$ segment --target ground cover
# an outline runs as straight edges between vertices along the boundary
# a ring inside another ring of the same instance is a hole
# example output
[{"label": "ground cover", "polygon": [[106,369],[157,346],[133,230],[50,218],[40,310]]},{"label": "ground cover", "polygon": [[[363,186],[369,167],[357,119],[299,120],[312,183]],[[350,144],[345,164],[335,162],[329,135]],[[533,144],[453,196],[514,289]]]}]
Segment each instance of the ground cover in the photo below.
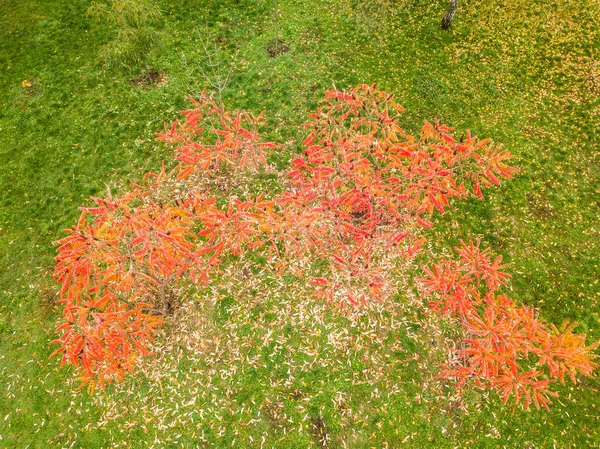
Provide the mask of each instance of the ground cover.
[{"label": "ground cover", "polygon": [[[222,99],[231,107],[267,111],[272,140],[288,143],[276,162],[285,163],[298,148],[294,132],[327,88],[376,82],[406,107],[403,126],[414,132],[431,117],[503,143],[516,157],[521,173],[481,201],[467,201],[435,227],[434,251],[447,251],[461,238],[478,236],[511,263],[513,297],[540,308],[543,318],[559,323],[565,318],[577,320],[591,339],[600,339],[598,267],[599,164],[597,126],[599,121],[598,6],[596,2],[465,2],[449,33],[438,29],[444,3],[401,2],[391,9],[369,10],[348,2],[306,0],[279,2],[280,31],[290,50],[272,59],[265,49],[274,36],[270,2],[161,2],[165,43],[149,62],[164,75],[164,83],[132,83],[130,74],[102,70],[96,52],[111,36],[84,15],[88,2],[0,1],[0,151],[2,163],[0,198],[0,389],[0,445],[13,447],[151,447],[230,446],[255,447],[348,447],[465,447],[598,447],[598,381],[592,378],[560,390],[563,398],[548,412],[511,412],[495,398],[472,391],[460,407],[453,389],[434,380],[436,335],[410,324],[414,311],[400,295],[394,305],[341,317],[317,304],[296,304],[292,298],[279,298],[273,281],[259,278],[250,321],[245,303],[219,292],[190,312],[188,326],[160,344],[172,349],[145,367],[142,374],[93,397],[72,388],[78,383],[69,372],[59,371],[48,344],[59,315],[52,303],[56,289],[50,278],[54,249],[51,243],[78,217],[77,207],[109,186],[116,190],[147,169],[155,170],[169,150],[153,141],[154,134],[175,117],[191,84],[201,89],[204,80],[193,62],[203,56],[193,32],[205,29],[227,58],[238,57]],[[175,338],[187,331],[193,338]]]}]

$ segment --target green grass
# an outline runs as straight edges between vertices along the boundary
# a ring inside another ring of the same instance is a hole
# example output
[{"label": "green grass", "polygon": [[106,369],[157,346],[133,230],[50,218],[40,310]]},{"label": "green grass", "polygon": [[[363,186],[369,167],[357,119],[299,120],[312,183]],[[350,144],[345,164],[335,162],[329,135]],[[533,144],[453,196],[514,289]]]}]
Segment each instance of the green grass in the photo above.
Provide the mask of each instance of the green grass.
[{"label": "green grass", "polygon": [[[600,447],[600,382],[595,378],[559,388],[562,397],[549,412],[514,412],[494,398],[470,391],[464,411],[452,406],[453,389],[431,379],[437,357],[425,344],[410,337],[407,326],[390,327],[384,319],[374,326],[318,308],[302,323],[282,309],[294,299],[273,296],[255,300],[249,319],[245,304],[225,296],[200,320],[206,333],[195,340],[202,350],[174,345],[173,354],[139,375],[92,397],[79,390],[71,369],[59,370],[57,360],[48,358],[59,311],[51,304],[56,287],[51,280],[55,241],[74,221],[89,196],[123,188],[145,171],[157,169],[170,151],[153,141],[155,134],[185,106],[186,84],[203,81],[181,62],[182,51],[190,61],[199,52],[193,31],[205,30],[222,44],[225,54],[238,54],[231,82],[223,94],[227,106],[268,112],[267,138],[290,144],[274,160],[283,165],[302,139],[297,130],[327,88],[376,82],[406,107],[402,125],[416,133],[424,120],[440,119],[456,127],[503,143],[513,154],[521,174],[486,194],[485,201],[465,201],[439,220],[430,239],[437,251],[447,249],[462,238],[480,237],[511,264],[512,295],[520,302],[538,307],[543,318],[558,323],[567,318],[576,320],[592,340],[600,340],[600,189],[600,157],[598,131],[600,120],[600,8],[594,0],[512,1],[465,1],[448,33],[438,28],[445,2],[402,0],[390,12],[374,17],[354,13],[345,0],[280,0],[280,30],[291,51],[271,59],[264,48],[274,36],[271,1],[162,1],[164,44],[149,61],[168,77],[164,86],[131,86],[128,75],[104,71],[97,59],[98,49],[113,37],[84,14],[90,2],[55,0],[0,0],[0,356],[0,447],[262,447],[294,448],[319,446],[319,436],[327,433],[329,447],[433,447],[581,448]],[[211,345],[229,329],[237,329],[237,338],[216,350]],[[360,332],[375,332],[371,341]]]}]

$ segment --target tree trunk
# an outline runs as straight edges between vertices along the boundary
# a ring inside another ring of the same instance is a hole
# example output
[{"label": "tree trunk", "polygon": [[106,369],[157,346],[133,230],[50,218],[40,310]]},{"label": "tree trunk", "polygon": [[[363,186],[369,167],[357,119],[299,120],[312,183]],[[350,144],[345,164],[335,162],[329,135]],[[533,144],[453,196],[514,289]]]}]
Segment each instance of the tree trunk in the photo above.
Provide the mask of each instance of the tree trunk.
[{"label": "tree trunk", "polygon": [[275,0],[274,8],[275,16],[275,47],[278,51],[279,47],[279,34],[278,15],[278,4],[277,0]]},{"label": "tree trunk", "polygon": [[458,0],[450,0],[447,10],[442,20],[441,26],[444,30],[449,28],[450,27],[455,14],[458,8]]}]

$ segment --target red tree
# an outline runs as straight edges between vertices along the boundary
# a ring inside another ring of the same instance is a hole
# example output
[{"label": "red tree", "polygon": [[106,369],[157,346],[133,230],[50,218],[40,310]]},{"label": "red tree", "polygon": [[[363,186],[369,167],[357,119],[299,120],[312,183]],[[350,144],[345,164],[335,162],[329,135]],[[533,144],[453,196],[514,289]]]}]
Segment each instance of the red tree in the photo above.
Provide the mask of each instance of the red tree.
[{"label": "red tree", "polygon": [[[397,125],[401,108],[389,94],[362,84],[350,92],[328,91],[318,111],[309,117],[303,155],[293,159],[283,177],[287,180],[283,194],[270,198],[267,191],[253,196],[250,186],[255,174],[269,169],[266,151],[277,147],[261,140],[257,130],[264,122],[246,111],[229,112],[204,94],[157,138],[175,146],[175,168],[147,174],[122,197],[94,198],[95,206],[82,209],[80,220],[59,243],[55,278],[62,283],[63,323],[58,329],[57,354],[62,354],[62,362],[82,368],[82,385],[101,386],[132,371],[141,358],[149,353],[149,341],[189,285],[207,284],[229,256],[243,257],[249,251],[266,251],[278,273],[287,270],[309,279],[314,295],[332,304],[351,304],[384,299],[399,287],[403,267],[419,249],[436,213],[445,213],[452,200],[482,195],[481,190],[513,175],[516,170],[505,164],[511,155],[488,139],[478,140],[469,133],[457,140],[446,125],[425,123],[418,138],[405,132]],[[459,354],[463,363],[445,370],[463,382],[471,376],[521,403],[546,407],[552,394],[547,388],[553,379],[590,373],[595,366],[584,337],[571,334],[572,328],[548,328],[536,319],[531,309],[520,307],[496,291],[507,281],[498,259],[492,262],[488,252],[471,243],[459,249],[463,262],[443,262],[428,269],[424,283],[436,299],[431,308],[460,320],[468,333],[467,348]],[[525,369],[524,361],[530,353],[538,357],[538,367]]]},{"label": "red tree", "polygon": [[452,198],[462,199],[472,195],[482,196],[481,187],[500,183],[499,179],[510,177],[516,170],[504,164],[511,154],[497,146],[489,139],[479,140],[467,132],[463,139],[457,140],[446,125],[425,123],[418,138],[408,134],[398,126],[399,113],[404,109],[394,101],[392,96],[378,90],[373,86],[360,85],[351,92],[329,91],[317,112],[306,125],[310,132],[304,141],[304,156],[292,159],[289,173],[290,185],[284,195],[275,201],[281,206],[286,228],[287,256],[284,261],[307,267],[307,260],[320,260],[320,275],[313,278],[319,296],[330,302],[355,304],[373,299],[383,299],[397,288],[392,283],[394,269],[417,252],[423,241],[420,229],[432,227],[430,220],[435,211],[444,214]]},{"label": "red tree", "polygon": [[463,327],[466,335],[462,349],[457,351],[452,365],[443,367],[442,376],[457,379],[459,386],[472,378],[478,385],[495,390],[500,394],[505,403],[512,397],[516,403],[528,409],[531,404],[548,409],[548,405],[557,394],[549,389],[550,384],[558,380],[564,383],[565,374],[575,383],[577,374],[589,376],[597,366],[593,352],[600,342],[590,345],[585,344],[586,336],[572,333],[576,323],[565,322],[558,328],[553,325],[547,325],[538,319],[533,307],[519,306],[514,300],[500,293],[499,289],[507,284],[509,276],[502,271],[501,257],[492,259],[489,249],[481,250],[479,242],[462,243],[456,250],[460,257],[458,261],[447,260],[425,269],[427,277],[421,280],[429,295],[436,297],[429,305],[432,311],[455,318]]},{"label": "red tree", "polygon": [[69,235],[59,241],[55,278],[62,283],[61,296],[64,323],[57,330],[62,333],[55,342],[61,346],[54,354],[62,354],[62,362],[82,367],[82,385],[90,382],[93,388],[133,370],[141,357],[149,354],[148,345],[155,330],[174,306],[178,295],[174,290],[183,278],[195,284],[206,284],[215,269],[227,255],[239,255],[249,248],[260,246],[271,219],[273,203],[262,199],[262,195],[244,200],[225,195],[220,206],[208,188],[224,178],[231,181],[243,177],[245,173],[257,170],[265,163],[264,148],[274,145],[260,142],[256,131],[249,131],[260,124],[260,118],[242,112],[230,114],[205,95],[194,104],[194,110],[184,111],[185,121],[174,123],[159,139],[177,143],[176,158],[179,163],[171,172],[147,173],[141,185],[133,184],[132,190],[120,198],[94,199],[96,206],[84,208],[76,226],[67,231]]}]

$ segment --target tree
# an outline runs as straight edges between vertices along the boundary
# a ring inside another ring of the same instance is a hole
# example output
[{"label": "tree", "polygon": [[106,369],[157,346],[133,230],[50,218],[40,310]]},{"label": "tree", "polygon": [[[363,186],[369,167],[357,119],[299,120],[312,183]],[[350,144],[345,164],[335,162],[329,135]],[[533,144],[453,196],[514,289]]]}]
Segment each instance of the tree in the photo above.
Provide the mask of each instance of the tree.
[{"label": "tree", "polygon": [[151,0],[106,0],[106,2],[100,2],[94,1],[88,9],[87,13],[93,18],[106,21],[113,26],[116,33],[115,38],[103,47],[100,54],[106,64],[129,70],[142,66],[146,67],[147,59],[150,52],[158,44],[160,37],[153,25],[161,16],[161,12],[157,5]]},{"label": "tree", "polygon": [[283,259],[307,267],[308,260],[319,261],[320,275],[313,278],[318,295],[338,304],[345,302],[355,304],[373,299],[384,299],[398,288],[389,282],[396,277],[393,270],[403,261],[412,258],[424,241],[421,230],[432,226],[430,219],[435,211],[444,214],[452,198],[461,199],[474,195],[482,197],[481,187],[500,183],[500,178],[511,177],[515,170],[504,163],[511,155],[488,139],[479,140],[468,132],[462,142],[455,139],[446,125],[425,123],[418,138],[408,134],[398,126],[399,113],[404,109],[389,95],[371,86],[361,85],[350,92],[328,91],[319,109],[307,124],[309,135],[304,141],[304,157],[293,158],[288,176],[291,182],[287,192],[277,202],[281,205],[287,225],[288,256]]},{"label": "tree", "polygon": [[186,77],[183,81],[187,88],[189,94],[193,97],[202,96],[201,92],[206,90],[197,86],[202,83],[215,93],[217,100],[221,102],[223,93],[227,88],[231,79],[231,76],[236,66],[237,50],[232,56],[227,54],[227,52],[217,44],[217,41],[210,38],[208,27],[204,31],[196,30],[197,41],[200,42],[202,51],[191,54],[190,62],[188,65],[188,59],[184,53],[182,53],[182,62],[188,73]]},{"label": "tree", "polygon": [[280,55],[289,51],[289,47],[281,37],[280,35],[279,16],[279,7],[278,0],[274,0],[274,4],[273,11],[274,16],[275,38],[267,43],[266,49],[270,57],[275,57]]},{"label": "tree", "polygon": [[421,280],[427,292],[435,297],[428,305],[433,312],[453,318],[463,327],[466,336],[461,349],[455,350],[451,363],[442,370],[442,376],[456,379],[460,386],[471,378],[480,386],[498,391],[505,404],[511,397],[526,410],[533,403],[538,410],[541,406],[547,409],[551,398],[559,396],[548,388],[558,380],[563,383],[567,375],[574,383],[578,373],[589,377],[597,366],[592,360],[596,357],[592,352],[600,343],[585,345],[585,335],[572,334],[576,324],[567,320],[559,327],[547,325],[538,319],[533,307],[519,306],[514,300],[499,292],[500,288],[508,284],[509,275],[501,271],[505,266],[501,265],[501,257],[492,259],[490,249],[481,249],[479,242],[462,243],[456,250],[460,257],[459,261],[446,260],[425,269],[427,277]]},{"label": "tree", "polygon": [[367,1],[355,0],[351,0],[347,2],[348,12],[355,22],[357,26],[367,30],[380,32],[386,29],[393,20],[399,9],[398,2],[391,0],[371,0]]},{"label": "tree", "polygon": [[[512,177],[516,170],[506,164],[511,155],[488,139],[479,140],[468,132],[458,141],[445,124],[426,122],[419,136],[409,135],[397,124],[402,107],[389,94],[363,84],[350,91],[331,90],[308,122],[303,155],[293,158],[288,169],[279,176],[284,179],[283,194],[253,193],[252,180],[258,173],[275,170],[267,164],[267,151],[277,148],[275,144],[261,141],[258,130],[263,118],[244,111],[229,112],[204,92],[190,110],[183,111],[184,118],[169,125],[157,138],[175,146],[175,168],[145,175],[143,181],[121,197],[94,198],[96,206],[84,208],[78,222],[59,243],[55,278],[62,283],[63,323],[58,329],[57,354],[62,354],[62,362],[82,368],[82,385],[102,386],[134,370],[141,357],[149,354],[150,339],[190,286],[210,283],[222,264],[234,264],[252,252],[261,252],[276,273],[289,272],[307,285],[306,294],[335,306],[355,306],[375,300],[385,300],[401,287],[406,288],[403,271],[420,249],[436,215],[447,212],[452,200],[482,195],[482,188],[500,184],[500,179]],[[431,310],[449,314],[462,323],[469,334],[466,351],[459,353],[463,362],[443,371],[463,381],[473,377],[528,407],[530,402],[546,407],[549,402],[547,385],[556,378],[592,373],[592,346],[584,346],[585,337],[572,334],[569,326],[550,332],[530,310],[495,292],[507,280],[498,259],[491,261],[488,250],[480,250],[478,244],[464,245],[459,250],[463,263],[444,262],[426,270],[425,291],[432,300]],[[537,355],[545,371],[522,368],[521,358],[528,353]]]},{"label": "tree", "polygon": [[[61,334],[55,342],[62,346],[55,352],[62,355],[62,362],[82,367],[82,384],[90,383],[92,390],[97,383],[101,386],[133,370],[141,357],[149,354],[148,345],[156,328],[176,305],[178,286],[187,283],[206,284],[223,258],[260,244],[261,224],[269,213],[270,204],[259,197],[243,201],[232,195],[224,206],[219,207],[215,198],[208,193],[209,187],[222,180],[224,172],[230,180],[242,178],[244,173],[255,170],[265,163],[264,148],[271,147],[270,143],[259,143],[257,134],[247,129],[260,123],[260,118],[247,113],[229,114],[205,95],[194,103],[195,109],[184,112],[185,121],[173,123],[158,139],[179,144],[175,158],[180,163],[172,170],[145,174],[142,184],[132,184],[132,190],[121,197],[93,198],[96,206],[84,208],[76,226],[67,231],[69,235],[59,241],[55,278],[62,283],[61,295],[64,323],[58,329]],[[206,126],[202,145],[194,140]]]},{"label": "tree", "polygon": [[442,29],[446,30],[450,28],[453,19],[457,11],[458,7],[458,0],[450,0],[445,14],[442,20],[441,25]]}]

